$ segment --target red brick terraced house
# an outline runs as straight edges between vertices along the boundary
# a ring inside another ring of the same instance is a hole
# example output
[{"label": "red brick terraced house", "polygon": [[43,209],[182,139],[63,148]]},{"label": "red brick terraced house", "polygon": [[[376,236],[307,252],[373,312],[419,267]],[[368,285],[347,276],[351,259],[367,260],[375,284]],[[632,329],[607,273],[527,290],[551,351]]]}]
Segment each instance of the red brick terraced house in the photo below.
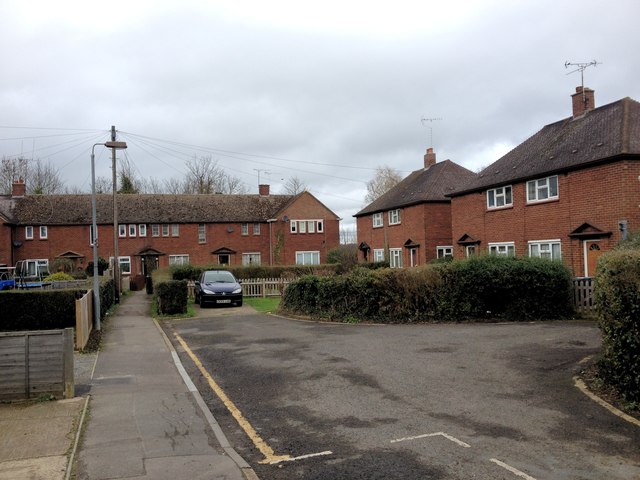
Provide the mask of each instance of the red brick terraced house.
[{"label": "red brick terraced house", "polygon": [[573,115],[548,125],[478,174],[474,180],[452,194],[452,225],[455,248],[454,256],[460,258],[481,251],[502,255],[534,256],[562,260],[578,278],[593,276],[597,259],[602,253],[612,248],[632,231],[640,231],[640,104],[628,97],[595,109],[594,90],[578,87],[572,97]]},{"label": "red brick terraced house", "polygon": [[[118,194],[118,249],[120,265],[124,275],[144,274],[149,258],[158,268],[174,264],[265,265],[317,264],[326,262],[327,252],[339,245],[339,217],[308,192],[293,195],[271,195],[268,185],[260,185],[260,195],[184,195]],[[85,268],[93,256],[90,236],[92,220],[91,195],[25,195],[25,183],[16,182],[11,195],[0,196],[0,263],[10,266],[21,260],[27,261],[30,273],[45,270],[57,258],[70,258],[78,268]],[[97,198],[98,250],[101,258],[112,260],[114,251],[113,230],[113,195],[98,194]]]},{"label": "red brick terraced house", "polygon": [[424,157],[424,168],[414,171],[393,188],[354,215],[357,220],[357,234],[359,245],[359,256],[361,261],[388,261],[392,267],[406,267],[422,265],[436,258],[451,257],[453,250],[451,227],[451,200],[447,195],[475,177],[474,173],[449,160],[436,163],[436,155],[430,147]]}]

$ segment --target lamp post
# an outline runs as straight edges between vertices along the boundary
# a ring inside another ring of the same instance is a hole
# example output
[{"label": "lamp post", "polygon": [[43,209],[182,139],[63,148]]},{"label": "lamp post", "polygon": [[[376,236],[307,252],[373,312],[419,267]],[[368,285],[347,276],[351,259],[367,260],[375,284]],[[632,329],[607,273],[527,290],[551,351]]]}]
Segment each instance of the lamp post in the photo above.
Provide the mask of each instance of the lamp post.
[{"label": "lamp post", "polygon": [[95,155],[94,150],[96,146],[100,145],[114,149],[127,149],[126,142],[110,141],[103,143],[97,143],[92,146],[91,153],[92,198],[92,226],[91,235],[93,254],[93,286],[94,304],[95,326],[96,330],[101,330],[100,309],[100,296],[98,272],[98,238],[96,196],[95,173]]}]

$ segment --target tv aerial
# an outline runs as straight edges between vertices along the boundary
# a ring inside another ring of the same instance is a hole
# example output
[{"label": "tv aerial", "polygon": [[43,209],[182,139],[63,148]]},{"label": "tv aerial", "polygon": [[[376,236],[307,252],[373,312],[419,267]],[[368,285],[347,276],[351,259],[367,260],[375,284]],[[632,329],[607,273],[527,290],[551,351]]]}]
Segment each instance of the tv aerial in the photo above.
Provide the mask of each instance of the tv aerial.
[{"label": "tv aerial", "polygon": [[568,61],[565,62],[565,68],[574,67],[578,67],[571,71],[566,74],[569,75],[579,71],[581,74],[581,85],[584,91],[584,70],[589,67],[592,66],[596,67],[598,64],[602,64],[602,62],[598,62],[594,60],[590,62],[577,62],[573,63]]},{"label": "tv aerial", "polygon": [[431,118],[422,117],[421,120],[421,124],[426,126],[428,121],[428,127],[430,131],[430,147],[433,147],[433,130],[432,125],[434,121],[438,121],[443,119],[441,117],[437,117]]}]

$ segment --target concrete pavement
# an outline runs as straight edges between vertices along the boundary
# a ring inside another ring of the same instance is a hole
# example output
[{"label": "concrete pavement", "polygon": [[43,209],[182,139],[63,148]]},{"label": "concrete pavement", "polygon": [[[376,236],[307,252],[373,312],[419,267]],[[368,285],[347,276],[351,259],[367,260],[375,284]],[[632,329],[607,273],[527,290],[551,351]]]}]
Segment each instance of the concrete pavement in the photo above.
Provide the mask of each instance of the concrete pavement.
[{"label": "concrete pavement", "polygon": [[76,478],[93,480],[126,478],[131,479],[234,479],[257,478],[249,466],[230,447],[197,391],[182,369],[177,356],[159,328],[149,316],[151,297],[144,292],[135,292],[124,298],[116,315],[109,320],[98,356],[89,391],[90,397],[88,416],[75,467]]}]

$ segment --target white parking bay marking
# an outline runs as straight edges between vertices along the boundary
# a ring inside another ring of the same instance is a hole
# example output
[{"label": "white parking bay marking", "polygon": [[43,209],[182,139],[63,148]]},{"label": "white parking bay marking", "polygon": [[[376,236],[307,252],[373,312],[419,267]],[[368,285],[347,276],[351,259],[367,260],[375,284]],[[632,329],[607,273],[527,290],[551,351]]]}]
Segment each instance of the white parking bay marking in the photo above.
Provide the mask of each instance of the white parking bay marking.
[{"label": "white parking bay marking", "polygon": [[273,465],[278,463],[285,462],[291,462],[295,461],[302,460],[314,457],[329,455],[333,454],[333,452],[331,451],[326,451],[322,452],[303,455],[295,457],[289,458],[277,459],[270,462],[269,463]]},{"label": "white parking bay marking", "polygon": [[494,463],[516,475],[527,480],[536,480],[536,479],[517,469],[501,461],[491,457],[490,461]]},{"label": "white parking bay marking", "polygon": [[470,445],[444,432],[436,432],[434,433],[425,434],[414,436],[401,438],[393,440],[389,443],[397,443],[407,441],[420,439],[430,437],[441,436],[465,448],[470,448]]}]

